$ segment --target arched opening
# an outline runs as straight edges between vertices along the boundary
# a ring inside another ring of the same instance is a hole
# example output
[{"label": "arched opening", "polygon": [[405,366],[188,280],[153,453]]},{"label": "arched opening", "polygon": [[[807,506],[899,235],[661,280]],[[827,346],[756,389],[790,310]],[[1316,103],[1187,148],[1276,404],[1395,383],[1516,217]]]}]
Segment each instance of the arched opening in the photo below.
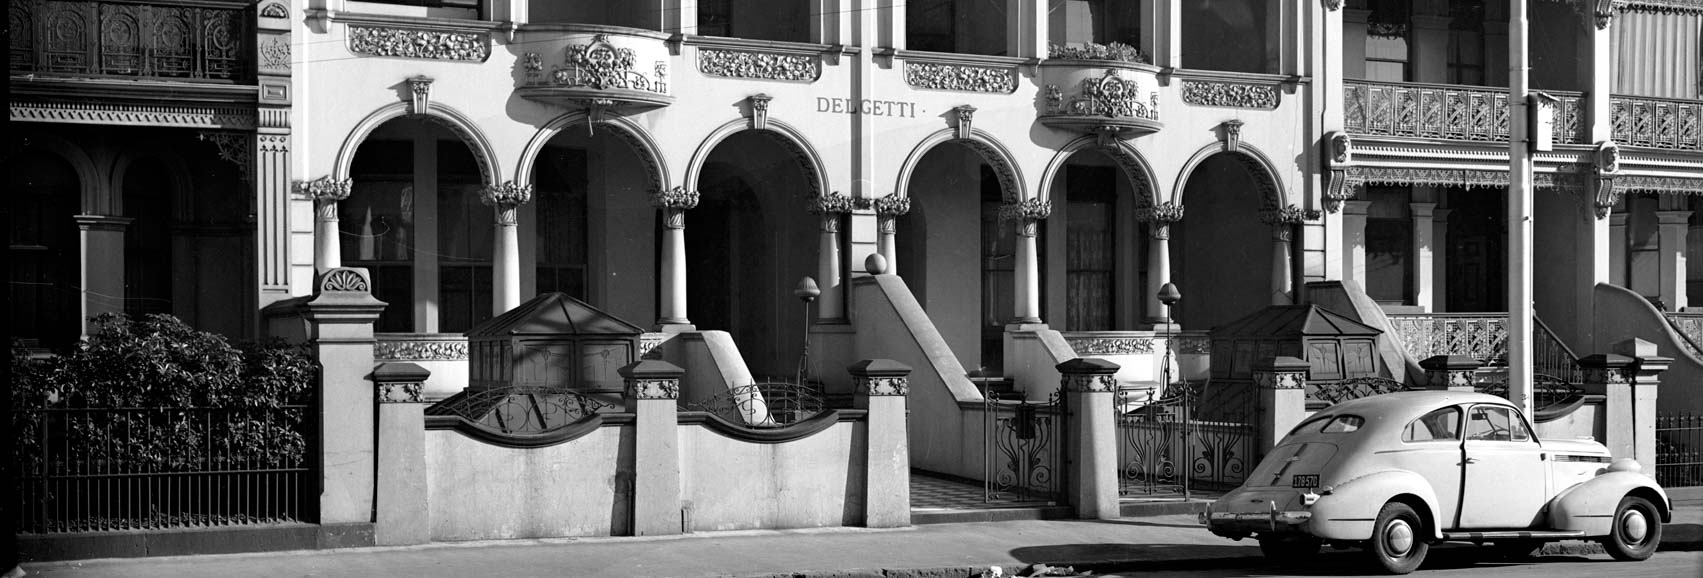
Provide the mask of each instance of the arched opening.
[{"label": "arched opening", "polygon": [[593,134],[576,125],[556,133],[540,151],[533,165],[534,201],[520,208],[522,298],[549,292],[563,292],[632,323],[643,326],[656,319],[656,211],[648,202],[653,180],[632,148],[606,129]]},{"label": "arched opening", "polygon": [[[124,229],[124,279],[125,289],[123,311],[131,316],[178,313],[173,306],[174,263],[173,254],[173,228],[188,223],[174,223],[172,206],[174,186],[163,165],[150,159],[136,159],[124,174],[122,193],[125,216],[133,220]],[[187,316],[186,321],[194,323],[193,316]]]},{"label": "arched opening", "polygon": [[760,380],[793,376],[803,347],[804,307],[790,293],[801,277],[816,275],[818,228],[816,217],[806,212],[810,186],[807,173],[793,153],[771,134],[747,130],[726,138],[708,155],[696,183],[701,203],[686,213],[687,277],[690,289],[687,304],[689,317],[699,329],[729,331],[753,375]]},{"label": "arched opening", "polygon": [[1218,153],[1207,158],[1193,169],[1184,186],[1182,200],[1186,210],[1185,219],[1171,226],[1175,281],[1183,297],[1173,308],[1174,319],[1185,329],[1207,330],[1247,315],[1271,303],[1271,280],[1272,240],[1271,227],[1261,222],[1259,211],[1262,205],[1260,180],[1246,164],[1231,153]]},{"label": "arched opening", "polygon": [[397,118],[380,125],[359,146],[351,164],[352,193],[339,206],[342,261],[346,266],[367,268],[372,273],[374,297],[391,304],[380,317],[374,329],[381,332],[459,333],[492,316],[492,246],[493,210],[480,202],[481,172],[471,149],[451,131],[433,122],[416,118]]},{"label": "arched opening", "polygon": [[10,228],[10,286],[9,296],[11,337],[51,349],[63,349],[75,343],[80,333],[80,244],[75,215],[79,212],[81,184],[74,167],[58,156],[40,152],[26,152],[10,158],[10,185],[7,204]]},{"label": "arched opening", "polygon": [[999,212],[1006,196],[992,166],[979,153],[962,144],[948,143],[932,148],[920,158],[906,186],[912,210],[897,221],[896,243],[908,255],[900,260],[898,271],[965,368],[980,368],[997,374],[1003,370],[1003,338],[1005,327],[1015,316],[1016,224],[1000,220]]},{"label": "arched opening", "polygon": [[1071,155],[1050,185],[1053,212],[1049,220],[1056,225],[1048,234],[1049,253],[1044,261],[1050,264],[1045,270],[1048,300],[1045,318],[1065,331],[1105,331],[1133,329],[1142,315],[1143,258],[1148,240],[1136,232],[1135,211],[1141,205],[1130,179],[1112,158],[1101,152],[1088,150]]}]

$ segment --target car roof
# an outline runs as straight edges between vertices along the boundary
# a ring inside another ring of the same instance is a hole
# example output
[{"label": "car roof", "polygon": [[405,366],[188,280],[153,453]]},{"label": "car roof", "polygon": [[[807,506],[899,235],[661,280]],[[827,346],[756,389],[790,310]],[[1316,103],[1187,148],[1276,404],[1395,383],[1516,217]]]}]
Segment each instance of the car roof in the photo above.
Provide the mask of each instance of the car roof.
[{"label": "car roof", "polygon": [[1370,396],[1335,404],[1318,412],[1314,417],[1347,414],[1354,414],[1365,418],[1382,417],[1391,422],[1403,424],[1438,408],[1466,403],[1486,403],[1513,407],[1505,398],[1481,393],[1436,390],[1399,392]]}]

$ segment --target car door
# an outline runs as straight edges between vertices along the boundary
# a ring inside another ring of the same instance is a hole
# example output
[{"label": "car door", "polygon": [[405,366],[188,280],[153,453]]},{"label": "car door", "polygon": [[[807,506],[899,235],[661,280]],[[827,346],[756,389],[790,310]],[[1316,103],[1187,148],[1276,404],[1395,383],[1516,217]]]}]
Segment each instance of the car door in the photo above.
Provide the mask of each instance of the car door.
[{"label": "car door", "polygon": [[1547,464],[1543,460],[1541,448],[1518,412],[1506,406],[1481,404],[1472,406],[1468,411],[1463,445],[1465,460],[1459,527],[1465,529],[1506,529],[1529,528],[1537,525],[1548,496]]},{"label": "car door", "polygon": [[1464,412],[1460,406],[1450,406],[1431,411],[1409,423],[1402,431],[1400,446],[1387,451],[1394,454],[1400,467],[1418,474],[1428,482],[1436,496],[1439,519],[1450,528],[1455,527],[1460,504],[1463,469],[1463,452],[1460,423]]}]

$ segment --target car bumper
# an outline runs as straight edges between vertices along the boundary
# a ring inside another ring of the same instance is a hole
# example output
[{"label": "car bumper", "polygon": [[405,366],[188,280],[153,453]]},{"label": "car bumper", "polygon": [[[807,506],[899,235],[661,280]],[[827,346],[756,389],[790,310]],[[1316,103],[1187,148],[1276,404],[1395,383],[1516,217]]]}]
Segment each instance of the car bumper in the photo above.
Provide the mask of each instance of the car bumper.
[{"label": "car bumper", "polygon": [[1312,518],[1313,514],[1305,509],[1295,508],[1294,500],[1262,499],[1242,499],[1227,503],[1224,499],[1212,504],[1198,515],[1198,521],[1216,535],[1238,539],[1254,534],[1278,534],[1305,533],[1304,527]]}]

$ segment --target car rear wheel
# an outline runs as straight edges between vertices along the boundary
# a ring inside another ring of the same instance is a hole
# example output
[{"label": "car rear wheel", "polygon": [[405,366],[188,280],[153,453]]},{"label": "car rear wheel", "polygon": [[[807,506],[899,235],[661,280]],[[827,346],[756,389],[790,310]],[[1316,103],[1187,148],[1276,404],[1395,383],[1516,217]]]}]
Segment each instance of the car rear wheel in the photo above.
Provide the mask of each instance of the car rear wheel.
[{"label": "car rear wheel", "polygon": [[1601,540],[1608,554],[1617,560],[1628,561],[1638,561],[1647,559],[1652,556],[1661,540],[1662,526],[1658,511],[1647,499],[1635,496],[1626,496],[1619,503],[1614,514],[1611,533]]},{"label": "car rear wheel", "polygon": [[1279,537],[1261,536],[1258,541],[1262,553],[1268,561],[1281,565],[1286,565],[1307,562],[1316,556],[1322,544],[1321,539],[1308,535]]},{"label": "car rear wheel", "polygon": [[1384,505],[1375,522],[1373,535],[1367,546],[1367,550],[1384,571],[1394,574],[1407,574],[1418,568],[1428,552],[1429,547],[1424,530],[1424,524],[1417,513],[1408,505],[1398,502],[1391,502]]}]

